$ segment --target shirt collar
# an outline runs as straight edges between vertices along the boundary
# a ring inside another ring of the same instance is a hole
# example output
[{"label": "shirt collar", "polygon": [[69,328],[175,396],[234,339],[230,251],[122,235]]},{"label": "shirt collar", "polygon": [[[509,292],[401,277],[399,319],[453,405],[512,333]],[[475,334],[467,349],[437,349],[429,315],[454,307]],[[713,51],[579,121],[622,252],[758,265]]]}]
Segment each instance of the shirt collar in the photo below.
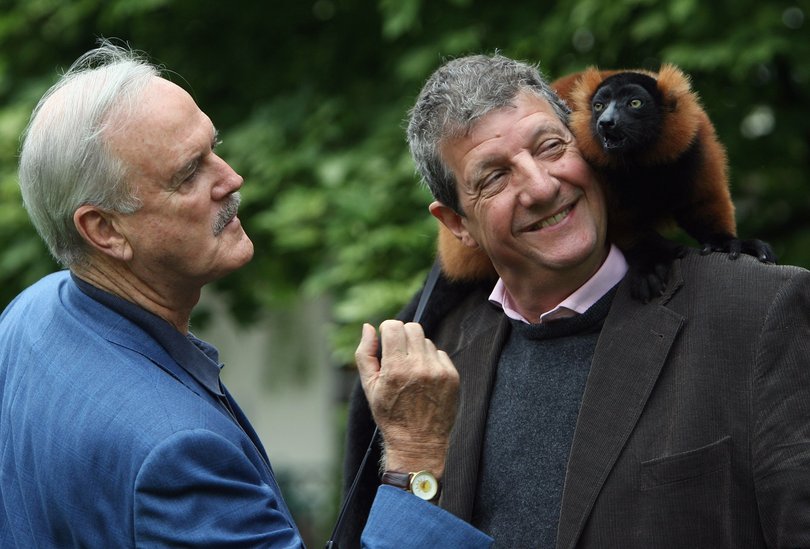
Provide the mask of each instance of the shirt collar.
[{"label": "shirt collar", "polygon": [[214,346],[196,337],[192,334],[184,335],[165,320],[135,304],[103,290],[83,280],[71,272],[71,277],[81,291],[91,298],[111,309],[138,326],[162,346],[171,357],[198,382],[210,392],[219,396],[223,395],[219,376],[222,366],[219,362],[218,351]]},{"label": "shirt collar", "polygon": [[[621,280],[629,269],[623,254],[615,245],[611,245],[608,256],[599,269],[589,280],[554,308],[540,315],[540,323],[559,318],[569,317],[585,312]],[[506,315],[510,318],[527,323],[531,323],[518,312],[513,300],[502,280],[499,278],[489,298],[490,302],[501,307]]]}]

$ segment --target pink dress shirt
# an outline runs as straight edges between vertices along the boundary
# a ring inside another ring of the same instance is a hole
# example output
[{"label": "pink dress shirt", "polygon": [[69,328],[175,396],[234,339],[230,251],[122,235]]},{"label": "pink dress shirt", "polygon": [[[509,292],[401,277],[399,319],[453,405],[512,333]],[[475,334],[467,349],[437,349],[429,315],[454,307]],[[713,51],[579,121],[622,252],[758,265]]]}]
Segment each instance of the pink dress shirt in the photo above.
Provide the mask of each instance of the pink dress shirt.
[{"label": "pink dress shirt", "polygon": [[[595,303],[622,279],[627,272],[628,266],[623,254],[615,245],[611,245],[608,256],[597,272],[584,284],[554,308],[540,315],[540,323],[558,318],[570,317],[584,312]],[[518,312],[513,300],[502,280],[499,278],[489,298],[492,303],[500,306],[508,317],[527,323],[531,323]]]}]

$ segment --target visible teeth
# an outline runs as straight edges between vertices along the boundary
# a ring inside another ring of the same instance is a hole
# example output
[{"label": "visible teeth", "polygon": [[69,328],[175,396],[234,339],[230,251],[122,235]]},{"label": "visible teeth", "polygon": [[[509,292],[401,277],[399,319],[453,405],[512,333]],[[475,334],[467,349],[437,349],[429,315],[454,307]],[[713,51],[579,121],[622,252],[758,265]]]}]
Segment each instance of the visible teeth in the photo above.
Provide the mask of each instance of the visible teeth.
[{"label": "visible teeth", "polygon": [[570,212],[571,208],[569,207],[555,215],[548,218],[542,221],[539,225],[541,229],[555,225],[561,222]]}]

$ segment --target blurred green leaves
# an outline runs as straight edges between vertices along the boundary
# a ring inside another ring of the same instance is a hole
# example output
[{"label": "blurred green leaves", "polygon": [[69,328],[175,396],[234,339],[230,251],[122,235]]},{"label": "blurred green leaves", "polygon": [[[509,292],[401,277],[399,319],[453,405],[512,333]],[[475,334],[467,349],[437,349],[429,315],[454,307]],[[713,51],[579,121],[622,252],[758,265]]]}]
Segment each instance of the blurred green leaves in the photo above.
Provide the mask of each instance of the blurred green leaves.
[{"label": "blurred green leaves", "polygon": [[434,256],[435,223],[427,212],[428,194],[418,185],[404,140],[404,118],[426,76],[447,57],[498,50],[513,57],[541,62],[542,71],[553,78],[595,63],[603,68],[638,67],[656,69],[662,61],[676,62],[689,73],[728,150],[740,234],[772,241],[784,262],[810,266],[810,199],[808,173],[810,166],[810,64],[808,6],[794,1],[723,0],[709,3],[692,0],[563,0],[541,3],[518,0],[505,4],[476,0],[333,0],[223,3],[186,0],[0,0],[0,233],[0,306],[55,265],[32,229],[21,206],[15,176],[18,137],[37,98],[64,68],[101,36],[122,38],[177,73],[172,80],[188,88],[222,133],[221,153],[245,178],[241,217],[257,248],[252,263],[216,284],[238,319],[248,323],[268,308],[287,306],[296,295],[323,296],[332,303],[335,361],[348,361],[363,321],[377,322],[395,312],[418,287]]}]

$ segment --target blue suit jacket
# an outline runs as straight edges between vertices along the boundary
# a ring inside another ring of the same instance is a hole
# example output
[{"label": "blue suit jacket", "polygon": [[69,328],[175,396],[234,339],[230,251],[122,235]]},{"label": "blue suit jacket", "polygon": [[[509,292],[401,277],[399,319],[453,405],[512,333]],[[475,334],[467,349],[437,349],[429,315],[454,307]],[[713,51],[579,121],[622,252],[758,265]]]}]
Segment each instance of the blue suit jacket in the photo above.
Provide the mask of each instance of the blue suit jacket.
[{"label": "blue suit jacket", "polygon": [[[137,325],[83,293],[65,271],[44,278],[16,298],[0,318],[0,547],[148,547],[183,546],[236,547],[301,547],[300,535],[284,502],[263,448],[242,412],[232,403],[241,428],[215,399],[155,341]],[[455,517],[397,489],[381,488],[364,539],[368,546],[481,546],[490,540]]]}]

